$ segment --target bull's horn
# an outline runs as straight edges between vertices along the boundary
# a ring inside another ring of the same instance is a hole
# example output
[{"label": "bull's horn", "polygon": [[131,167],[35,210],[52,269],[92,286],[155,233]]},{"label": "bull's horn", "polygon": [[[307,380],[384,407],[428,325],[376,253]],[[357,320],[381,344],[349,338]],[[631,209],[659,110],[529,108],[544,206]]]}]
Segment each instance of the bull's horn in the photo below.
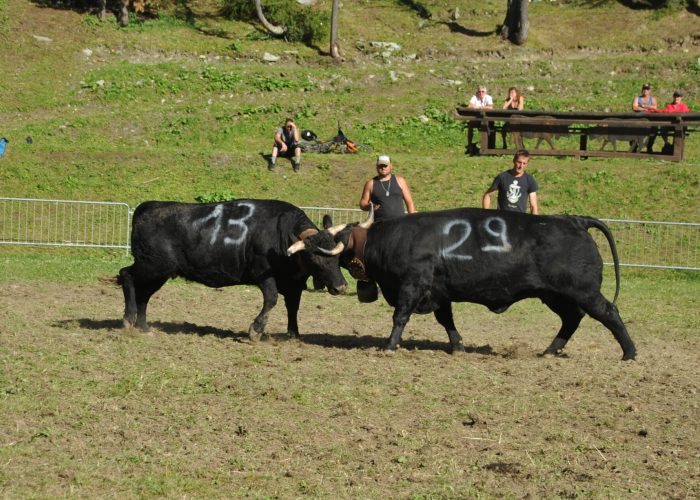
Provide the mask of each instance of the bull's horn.
[{"label": "bull's horn", "polygon": [[320,252],[325,254],[331,256],[339,255],[343,250],[345,246],[343,242],[339,242],[334,249],[330,250],[324,249],[319,247],[318,249]]},{"label": "bull's horn", "polygon": [[305,244],[303,240],[301,240],[296,242],[288,248],[287,253],[288,256],[294,255],[293,254],[305,249]]},{"label": "bull's horn", "polygon": [[333,226],[327,229],[327,230],[331,236],[334,236],[344,229],[347,225],[348,224],[341,224],[339,225]]},{"label": "bull's horn", "polygon": [[358,226],[362,228],[367,229],[371,226],[374,221],[374,211],[373,204],[370,203],[369,215],[368,216],[366,220],[358,224]]},{"label": "bull's horn", "polygon": [[318,234],[319,231],[315,228],[308,228],[304,230],[297,236],[300,240],[304,240],[309,237],[313,235]]}]

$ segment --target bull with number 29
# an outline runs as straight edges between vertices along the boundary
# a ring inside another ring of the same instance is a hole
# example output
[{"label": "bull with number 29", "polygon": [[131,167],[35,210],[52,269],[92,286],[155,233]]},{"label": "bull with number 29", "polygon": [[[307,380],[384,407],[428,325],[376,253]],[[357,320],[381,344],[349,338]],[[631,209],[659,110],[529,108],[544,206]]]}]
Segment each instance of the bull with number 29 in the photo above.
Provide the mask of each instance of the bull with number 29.
[{"label": "bull with number 29", "polygon": [[[370,282],[377,282],[388,303],[394,307],[393,324],[387,350],[394,351],[399,344],[405,325],[413,313],[432,313],[447,332],[453,352],[465,350],[453,320],[452,302],[470,302],[484,305],[494,312],[501,313],[514,303],[527,298],[538,298],[561,318],[562,326],[544,354],[560,354],[586,313],[610,330],[622,349],[624,361],[635,359],[636,350],[616,307],[620,284],[619,260],[613,236],[605,224],[595,218],[566,215],[540,216],[507,211],[461,208],[442,211],[418,213],[372,223],[372,213],[363,224],[334,226],[329,230],[343,246],[341,262]],[[612,251],[616,281],[615,296],[611,304],[601,293],[603,263],[595,242],[588,232],[589,228],[599,229],[605,236]]]}]

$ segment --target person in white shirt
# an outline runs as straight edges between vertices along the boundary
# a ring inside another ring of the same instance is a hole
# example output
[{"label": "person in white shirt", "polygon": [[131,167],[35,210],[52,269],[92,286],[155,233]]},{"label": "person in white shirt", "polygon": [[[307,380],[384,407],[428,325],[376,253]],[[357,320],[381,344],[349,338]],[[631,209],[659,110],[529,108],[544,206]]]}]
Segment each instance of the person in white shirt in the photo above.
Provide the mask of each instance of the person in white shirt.
[{"label": "person in white shirt", "polygon": [[478,109],[493,109],[493,101],[492,97],[488,94],[485,86],[480,85],[475,95],[471,97],[468,106],[469,108]]},{"label": "person in white shirt", "polygon": [[[477,90],[476,94],[472,96],[468,104],[468,108],[474,109],[493,110],[493,98],[488,94],[485,86],[480,85]],[[468,128],[467,141],[467,153],[471,155],[475,154],[478,150],[478,146],[473,143],[473,128],[470,124]]]}]

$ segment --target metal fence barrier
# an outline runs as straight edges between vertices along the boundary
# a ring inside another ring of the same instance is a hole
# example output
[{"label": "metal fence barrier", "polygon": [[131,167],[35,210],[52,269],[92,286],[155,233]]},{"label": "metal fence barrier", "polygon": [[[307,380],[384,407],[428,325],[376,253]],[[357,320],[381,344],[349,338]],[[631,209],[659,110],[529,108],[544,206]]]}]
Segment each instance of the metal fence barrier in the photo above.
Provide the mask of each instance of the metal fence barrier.
[{"label": "metal fence barrier", "polygon": [[47,246],[115,248],[129,250],[130,207],[124,203],[79,201],[16,198],[0,198],[0,244]]},{"label": "metal fence barrier", "polygon": [[[622,266],[687,270],[700,270],[700,224],[694,223],[624,220],[613,219],[600,219],[608,225],[614,237],[620,260]],[[610,251],[606,250],[609,246],[603,234],[599,231],[591,230],[590,233],[598,245],[604,260],[606,264],[612,264]]]},{"label": "metal fence barrier", "polygon": [[322,223],[323,216],[327,214],[331,216],[334,225],[344,224],[361,221],[367,217],[368,213],[358,209],[348,209],[321,207],[300,207],[314,223],[320,228],[322,228],[323,222]]},{"label": "metal fence barrier", "polygon": [[[130,222],[132,211],[128,205],[123,203],[14,198],[0,198],[0,244],[79,247],[92,247],[124,249],[128,254],[130,241]],[[700,223],[694,223],[601,219],[609,226],[615,238],[621,265],[635,267],[692,270],[700,270]],[[324,207],[301,207],[317,226],[321,227],[323,215],[330,214],[335,225],[364,220],[367,214],[358,209],[347,209]],[[591,234],[599,247],[605,263],[610,265],[612,260],[607,241],[600,231],[590,230]]]}]

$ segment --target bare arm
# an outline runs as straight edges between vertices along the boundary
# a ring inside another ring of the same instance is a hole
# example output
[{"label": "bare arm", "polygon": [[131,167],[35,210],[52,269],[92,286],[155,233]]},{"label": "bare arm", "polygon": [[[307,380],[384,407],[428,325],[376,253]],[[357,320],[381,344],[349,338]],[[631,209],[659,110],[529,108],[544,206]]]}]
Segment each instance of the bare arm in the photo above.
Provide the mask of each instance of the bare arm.
[{"label": "bare arm", "polygon": [[285,152],[287,149],[287,147],[283,140],[279,131],[277,131],[274,137],[275,143],[279,145],[279,148],[281,152]]},{"label": "bare arm", "polygon": [[531,213],[535,215],[539,215],[539,210],[537,198],[537,193],[532,191],[529,195],[529,201],[531,209]]},{"label": "bare arm", "polygon": [[494,191],[492,190],[488,190],[490,191],[485,192],[482,199],[482,208],[487,209],[491,208],[490,207],[491,199],[491,195]]},{"label": "bare arm", "polygon": [[632,108],[633,111],[643,111],[644,109],[644,107],[639,104],[637,96],[635,96],[633,101]]},{"label": "bare arm", "polygon": [[371,203],[370,198],[372,192],[373,180],[371,179],[367,181],[364,187],[359,204],[360,209],[363,210],[368,211],[370,207]]},{"label": "bare arm", "polygon": [[524,108],[524,97],[521,96],[519,101],[518,110],[523,110]]},{"label": "bare arm", "polygon": [[403,177],[397,176],[397,180],[398,184],[401,188],[403,193],[403,197],[406,207],[408,213],[415,213],[416,209],[413,201],[411,192],[409,187],[407,183]]}]

